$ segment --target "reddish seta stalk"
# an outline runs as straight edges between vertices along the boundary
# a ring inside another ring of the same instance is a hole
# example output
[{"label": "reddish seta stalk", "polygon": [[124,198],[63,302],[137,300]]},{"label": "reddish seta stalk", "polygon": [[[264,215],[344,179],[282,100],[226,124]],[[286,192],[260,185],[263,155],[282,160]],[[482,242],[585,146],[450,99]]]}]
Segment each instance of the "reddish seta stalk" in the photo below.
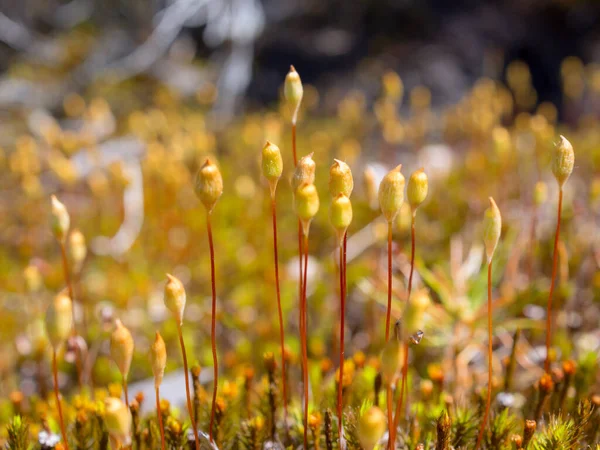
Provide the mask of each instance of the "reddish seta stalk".
[{"label": "reddish seta stalk", "polygon": [[211,221],[211,213],[207,211],[207,229],[209,245],[211,265],[211,279],[212,301],[211,324],[211,341],[213,361],[213,391],[209,429],[209,438],[211,443],[214,443],[213,434],[213,429],[215,417],[217,393],[218,387],[218,360],[216,346],[216,294],[215,271],[215,265],[214,248]]},{"label": "reddish seta stalk", "polygon": [[488,300],[487,304],[488,310],[488,382],[486,404],[485,410],[475,449],[477,450],[482,442],[490,410],[491,403],[492,381],[492,372],[493,368],[492,365],[493,351],[492,342],[493,338],[492,331],[492,262],[491,259],[488,263],[488,272],[487,276],[488,280]]},{"label": "reddish seta stalk", "polygon": [[412,289],[412,285],[414,269],[415,252],[416,242],[415,230],[416,214],[416,210],[412,213],[411,228],[411,257],[409,278],[408,282],[407,301],[409,300],[411,295]]},{"label": "reddish seta stalk", "polygon": [[287,419],[288,415],[287,404],[286,368],[285,357],[285,340],[283,318],[281,300],[279,276],[278,257],[277,223],[276,214],[276,202],[275,197],[273,194],[271,203],[272,209],[272,224],[273,230],[274,252],[275,279],[278,310],[278,315],[280,331],[281,360],[283,405],[284,409],[284,422],[287,428]]},{"label": "reddish seta stalk", "polygon": [[[391,315],[392,287],[392,222],[388,221],[387,252],[387,283],[388,287],[387,292],[387,310],[386,314],[385,337],[386,343],[389,339]],[[391,385],[389,385],[386,392],[387,398],[388,427],[388,450],[392,450],[394,441],[393,424],[393,395]]]},{"label": "reddish seta stalk", "polygon": [[337,406],[338,424],[340,447],[342,446],[341,442],[343,434],[343,390],[344,362],[345,358],[344,354],[345,326],[345,311],[346,289],[346,258],[347,234],[344,232],[343,242],[339,248],[340,285],[340,344],[339,365],[340,363],[337,397]]},{"label": "reddish seta stalk", "polygon": [[53,350],[52,364],[54,387],[58,413],[59,417],[59,423],[60,427],[65,450],[69,450],[68,440],[64,423],[62,408],[59,389],[58,383],[58,379],[57,360],[56,350]]},{"label": "reddish seta stalk", "polygon": [[386,395],[387,410],[388,428],[388,444],[387,449],[390,450],[393,448],[392,443],[394,442],[392,428],[393,430],[393,404],[392,406],[393,396],[391,384],[387,386]]},{"label": "reddish seta stalk", "polygon": [[182,332],[181,325],[178,321],[177,325],[177,329],[182,353],[183,364],[184,368],[184,373],[186,393],[187,407],[191,422],[195,440],[195,446],[196,450],[200,450],[198,431],[191,399],[189,381],[189,374],[186,351]]},{"label": "reddish seta stalk", "polygon": [[557,222],[555,234],[553,254],[552,271],[551,282],[547,307],[546,340],[546,355],[544,367],[547,374],[550,370],[550,353],[552,330],[552,302],[556,279],[557,265],[557,251],[559,242],[563,195],[563,190],[559,187],[559,193],[557,217]]},{"label": "reddish seta stalk", "polygon": [[[66,249],[64,242],[60,242],[61,254],[64,276],[69,296],[74,305],[75,302],[73,285],[71,280]],[[81,390],[83,383],[83,371],[81,358],[81,354],[77,340],[77,334],[75,326],[75,308],[73,308],[73,321],[72,336],[75,347],[75,357],[78,380],[79,387]]]},{"label": "reddish seta stalk", "polygon": [[307,288],[307,277],[308,255],[308,234],[304,234],[304,273],[300,308],[302,321],[301,326],[302,361],[304,400],[303,423],[304,432],[303,436],[304,444],[304,449],[308,450],[308,405],[309,399],[308,376],[307,334],[307,300],[306,296]]},{"label": "reddish seta stalk", "polygon": [[390,329],[391,314],[392,292],[392,223],[391,220],[388,224],[387,254],[387,263],[388,267],[387,278],[388,285],[387,296],[387,307],[386,318],[385,335],[386,343],[389,339]]},{"label": "reddish seta stalk", "polygon": [[157,413],[160,432],[161,440],[161,450],[165,450],[166,449],[163,420],[162,413],[160,405],[160,397],[159,388],[157,385],[155,388],[156,405],[156,409]]}]

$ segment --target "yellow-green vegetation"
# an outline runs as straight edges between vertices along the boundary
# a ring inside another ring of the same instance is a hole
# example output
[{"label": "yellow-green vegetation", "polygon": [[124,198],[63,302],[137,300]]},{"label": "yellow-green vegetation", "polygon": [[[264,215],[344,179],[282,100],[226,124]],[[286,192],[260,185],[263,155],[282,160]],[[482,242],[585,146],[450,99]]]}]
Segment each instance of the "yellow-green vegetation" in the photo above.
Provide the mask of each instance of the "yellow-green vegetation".
[{"label": "yellow-green vegetation", "polygon": [[[313,86],[302,85],[299,66],[280,81],[281,105],[251,110],[228,124],[216,124],[209,110],[218,93],[212,84],[204,82],[193,99],[183,98],[166,86],[141,76],[127,83],[98,78],[85,93],[68,93],[61,109],[36,120],[17,110],[5,113],[0,160],[0,288],[1,292],[0,441],[10,450],[41,448],[101,450],[108,448],[159,449],[374,449],[580,449],[600,446],[600,399],[598,361],[600,310],[600,245],[598,229],[600,205],[600,122],[596,111],[560,123],[556,106],[522,101],[535,94],[525,64],[509,65],[509,86],[481,78],[458,104],[434,109],[431,92],[422,85],[407,89],[395,72],[384,72],[376,95],[351,90],[332,110]],[[570,110],[586,111],[585,95],[598,107],[600,68],[573,64],[563,67],[570,80],[579,76],[584,96],[564,95]],[[167,377],[179,375],[177,405],[169,402],[173,392],[163,388]],[[151,399],[130,389],[145,379],[152,380]]]}]

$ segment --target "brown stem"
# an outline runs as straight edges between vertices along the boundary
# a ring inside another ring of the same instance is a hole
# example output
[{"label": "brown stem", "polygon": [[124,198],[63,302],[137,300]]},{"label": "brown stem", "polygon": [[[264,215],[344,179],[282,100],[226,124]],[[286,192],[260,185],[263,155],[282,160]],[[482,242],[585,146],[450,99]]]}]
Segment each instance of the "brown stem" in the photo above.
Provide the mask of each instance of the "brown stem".
[{"label": "brown stem", "polygon": [[272,207],[272,221],[273,231],[274,253],[275,278],[276,288],[280,334],[282,384],[282,389],[284,413],[284,423],[287,424],[287,419],[288,415],[287,408],[287,398],[286,375],[285,352],[285,342],[283,318],[281,299],[279,278],[278,255],[277,227],[276,210],[276,201],[273,194],[271,203]]},{"label": "brown stem", "polygon": [[59,416],[59,423],[64,444],[65,450],[69,450],[69,448],[66,431],[64,423],[63,415],[60,397],[58,382],[57,357],[55,348],[54,350],[53,348],[52,365],[54,385],[54,390],[57,404],[57,408]]},{"label": "brown stem", "polygon": [[207,227],[211,265],[211,278],[212,300],[211,325],[211,341],[213,361],[213,371],[214,375],[213,386],[213,391],[210,422],[209,427],[209,438],[211,443],[213,443],[213,428],[215,417],[216,404],[218,384],[218,363],[216,345],[216,298],[215,275],[215,261],[213,240],[211,222],[211,214],[209,210],[207,213]]},{"label": "brown stem", "polygon": [[[71,280],[65,243],[60,240],[61,255],[64,275],[69,296],[74,306],[75,300],[74,295],[73,284]],[[81,389],[83,382],[83,371],[82,367],[81,354],[77,340],[78,339],[74,339],[75,347],[75,356],[77,373],[79,388]],[[73,306],[72,311],[72,318],[73,324],[71,337],[75,338],[77,337],[75,316],[75,309]]]},{"label": "brown stem", "polygon": [[346,277],[346,255],[347,233],[344,233],[344,237],[339,249],[340,287],[340,343],[339,362],[340,366],[339,371],[339,377],[337,395],[337,405],[338,427],[340,443],[340,447],[342,446],[341,441],[343,433],[342,422],[343,424],[343,386],[344,364],[345,355],[344,357],[345,323]]},{"label": "brown stem", "polygon": [[195,441],[195,446],[196,450],[200,450],[200,447],[197,427],[191,400],[189,383],[189,379],[187,358],[183,336],[180,322],[178,323],[177,328],[182,354],[184,368],[185,382],[186,392],[186,396],[188,411],[192,425]]},{"label": "brown stem", "polygon": [[552,329],[551,331],[552,323],[552,301],[556,278],[557,262],[557,250],[559,242],[563,192],[562,188],[560,188],[559,193],[557,217],[557,221],[554,244],[553,254],[552,271],[551,282],[547,307],[546,340],[546,356],[544,368],[546,373],[549,373],[550,365],[550,350]]},{"label": "brown stem", "polygon": [[160,398],[159,387],[157,386],[155,387],[156,407],[157,413],[160,432],[161,438],[161,450],[165,450],[166,447],[165,442],[164,429],[162,413],[160,405]]},{"label": "brown stem", "polygon": [[388,282],[387,301],[386,324],[385,333],[386,339],[386,343],[389,339],[390,329],[391,313],[392,291],[392,222],[388,220],[388,229],[387,252],[388,274]]},{"label": "brown stem", "polygon": [[492,333],[492,276],[492,260],[490,259],[488,263],[488,300],[487,304],[488,308],[488,381],[486,405],[484,414],[475,449],[476,450],[478,449],[482,441],[487,422],[491,404],[492,378],[492,365],[493,353],[492,342],[493,338]]},{"label": "brown stem", "polygon": [[304,271],[302,292],[301,301],[301,307],[302,325],[301,332],[302,354],[303,387],[304,393],[304,409],[303,418],[304,432],[303,436],[304,442],[304,449],[308,450],[308,404],[309,400],[308,379],[308,367],[307,344],[307,309],[306,305],[307,279],[308,251],[308,233],[304,235]]}]

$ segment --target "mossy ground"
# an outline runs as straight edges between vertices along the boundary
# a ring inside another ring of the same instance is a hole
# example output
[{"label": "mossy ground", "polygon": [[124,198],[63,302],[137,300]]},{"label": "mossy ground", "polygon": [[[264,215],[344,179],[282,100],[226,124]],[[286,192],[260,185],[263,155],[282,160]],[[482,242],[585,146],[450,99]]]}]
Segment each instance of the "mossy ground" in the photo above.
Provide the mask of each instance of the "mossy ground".
[{"label": "mossy ground", "polygon": [[[486,288],[480,220],[490,195],[496,199],[504,220],[494,268],[494,382],[492,415],[482,447],[489,449],[517,449],[526,418],[539,421],[529,449],[577,449],[598,446],[598,326],[600,319],[600,243],[597,238],[600,197],[600,156],[598,67],[577,65],[570,59],[564,65],[567,75],[581,80],[585,90],[576,95],[566,89],[564,97],[571,114],[567,123],[557,121],[557,110],[547,102],[533,107],[526,66],[515,64],[510,87],[482,78],[458,104],[434,108],[428,89],[418,85],[405,93],[395,73],[384,73],[376,95],[351,90],[331,109],[328,94],[307,85],[298,125],[298,155],[314,152],[322,208],[311,226],[309,271],[310,445],[317,449],[338,447],[335,397],[338,339],[338,307],[336,242],[327,217],[327,174],[334,157],[346,161],[355,173],[354,218],[349,230],[347,330],[344,394],[345,434],[349,448],[360,448],[356,422],[366,407],[377,403],[385,410],[385,390],[378,387],[379,356],[383,345],[386,298],[386,227],[377,209],[375,179],[401,161],[407,174],[422,166],[429,175],[429,196],[418,212],[415,290],[425,290],[433,301],[420,345],[411,345],[407,415],[402,418],[396,444],[400,448],[473,448],[483,410],[486,375]],[[150,377],[147,351],[157,328],[167,341],[168,372],[182,367],[175,325],[161,304],[165,272],[174,273],[184,282],[188,295],[184,329],[189,360],[210,367],[210,271],[204,210],[193,192],[193,174],[208,155],[218,161],[225,182],[224,193],[213,213],[218,301],[218,347],[223,375],[219,390],[215,437],[218,448],[262,448],[277,442],[296,449],[302,442],[297,294],[296,225],[289,179],[293,168],[288,110],[282,105],[247,111],[228,124],[215,123],[209,112],[216,93],[211,83],[200,86],[196,98],[184,98],[156,81],[141,77],[117,84],[101,79],[81,94],[68,94],[61,109],[38,121],[21,108],[6,112],[1,148],[0,285],[3,295],[0,423],[4,424],[3,439],[10,450],[55,446],[51,438],[58,431],[42,317],[50,298],[65,286],[59,250],[49,228],[49,194],[57,193],[70,210],[72,227],[79,229],[93,248],[82,267],[74,272],[79,331],[90,353],[83,391],[78,386],[72,348],[60,353],[60,370],[71,448],[100,450],[108,445],[102,398],[120,394],[120,376],[109,356],[107,344],[114,317],[119,317],[134,334],[136,349],[130,375],[132,381]],[[268,187],[260,175],[260,150],[267,139],[282,147],[285,172],[277,193],[282,291],[291,402],[287,427],[282,421],[279,371],[269,373],[263,362],[265,353],[279,354]],[[550,168],[551,149],[559,133],[567,136],[575,148],[576,168],[565,189],[553,339],[552,389],[546,393],[538,385],[543,372],[546,301],[550,282],[557,190]],[[402,319],[410,254],[410,209],[405,205],[394,225],[394,278],[393,317]],[[134,213],[123,198],[143,187],[143,222],[140,229],[124,229],[135,238],[126,252],[103,255],[108,243],[94,238],[114,235]],[[188,446],[189,422],[184,405],[162,405],[169,449]],[[137,416],[138,405],[155,399],[136,399],[132,445],[136,450],[160,447],[155,414]],[[11,70],[36,80],[68,71],[74,60],[48,72],[19,59]],[[208,430],[211,385],[196,386],[195,401],[201,430]],[[547,198],[534,207],[534,188],[539,181],[547,185]],[[132,138],[113,161],[105,162],[120,137]],[[81,156],[89,156],[93,169],[82,175]],[[82,58],[86,50],[77,46],[70,59]]]}]

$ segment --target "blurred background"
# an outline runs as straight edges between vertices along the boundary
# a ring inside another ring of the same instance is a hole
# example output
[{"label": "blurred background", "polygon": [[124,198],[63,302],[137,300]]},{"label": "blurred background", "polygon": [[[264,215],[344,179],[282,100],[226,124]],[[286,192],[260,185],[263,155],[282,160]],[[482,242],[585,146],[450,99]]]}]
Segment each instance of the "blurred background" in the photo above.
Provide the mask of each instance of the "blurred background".
[{"label": "blurred background", "polygon": [[[334,107],[337,98],[353,87],[373,96],[382,68],[397,71],[408,89],[423,83],[431,89],[433,104],[456,103],[480,76],[506,80],[506,70],[511,61],[520,60],[529,66],[537,102],[551,101],[563,114],[561,92],[561,62],[568,56],[576,56],[586,63],[598,61],[600,52],[600,5],[592,0],[488,0],[484,1],[402,0],[357,1],[243,0],[110,1],[76,0],[71,1],[3,0],[0,4],[0,64],[5,76],[0,88],[0,107],[17,104],[56,108],[65,92],[82,92],[101,76],[122,81],[141,75],[159,79],[185,96],[193,94],[203,83],[212,82],[220,89],[214,112],[228,119],[243,108],[274,103],[278,98],[277,87],[292,61],[302,75],[304,81],[328,92],[328,100],[321,107]],[[16,57],[45,66],[47,71],[61,72],[53,89],[43,89],[23,77],[5,78]]]},{"label": "blurred background", "polygon": [[[447,356],[451,341],[462,366],[483,364],[485,280],[479,271],[483,255],[478,226],[489,195],[494,195],[506,221],[495,278],[506,311],[496,318],[501,352],[508,353],[515,328],[520,327],[532,344],[525,360],[533,370],[523,384],[535,379],[543,331],[539,325],[546,299],[555,213],[556,187],[549,170],[548,150],[561,131],[576,147],[577,167],[565,199],[565,226],[572,258],[563,264],[559,305],[570,305],[559,318],[560,347],[567,355],[581,338],[585,352],[599,349],[600,246],[595,231],[600,194],[600,2],[593,0],[448,1],[444,0],[173,0],[0,0],[0,353],[0,391],[42,392],[49,386],[48,349],[40,322],[50,298],[65,286],[59,247],[50,230],[50,194],[56,194],[71,213],[71,224],[88,253],[70,255],[76,294],[77,329],[90,356],[86,374],[101,386],[121,379],[109,357],[107,338],[117,316],[134,332],[137,349],[130,379],[139,380],[150,376],[145,349],[159,328],[171,353],[178,356],[176,330],[164,307],[162,295],[166,271],[180,277],[188,292],[185,332],[191,361],[211,365],[209,263],[204,212],[192,189],[194,172],[208,156],[220,164],[226,190],[214,212],[219,306],[219,349],[224,369],[239,373],[246,364],[260,365],[263,350],[278,352],[268,190],[260,175],[259,155],[266,138],[280,145],[285,158],[285,179],[291,174],[290,113],[281,100],[283,81],[292,63],[303,80],[305,91],[298,128],[298,154],[315,153],[322,208],[311,229],[310,353],[330,376],[336,356],[337,284],[333,234],[328,221],[327,170],[334,157],[347,161],[355,173],[354,217],[349,244],[348,354],[377,352],[383,342],[378,329],[386,303],[385,228],[377,210],[376,185],[383,174],[401,161],[406,176],[423,165],[430,177],[430,197],[420,213],[416,289],[426,288],[436,306],[436,328],[425,333],[418,370],[425,374],[429,363]],[[291,361],[298,357],[295,222],[289,185],[282,181],[278,190],[283,299]],[[400,314],[407,271],[410,211],[405,208],[395,229],[395,315]],[[69,348],[61,369],[66,387],[75,385],[73,348]],[[538,182],[546,186],[539,205],[533,201]],[[181,366],[178,359],[169,359],[168,371]]]}]

